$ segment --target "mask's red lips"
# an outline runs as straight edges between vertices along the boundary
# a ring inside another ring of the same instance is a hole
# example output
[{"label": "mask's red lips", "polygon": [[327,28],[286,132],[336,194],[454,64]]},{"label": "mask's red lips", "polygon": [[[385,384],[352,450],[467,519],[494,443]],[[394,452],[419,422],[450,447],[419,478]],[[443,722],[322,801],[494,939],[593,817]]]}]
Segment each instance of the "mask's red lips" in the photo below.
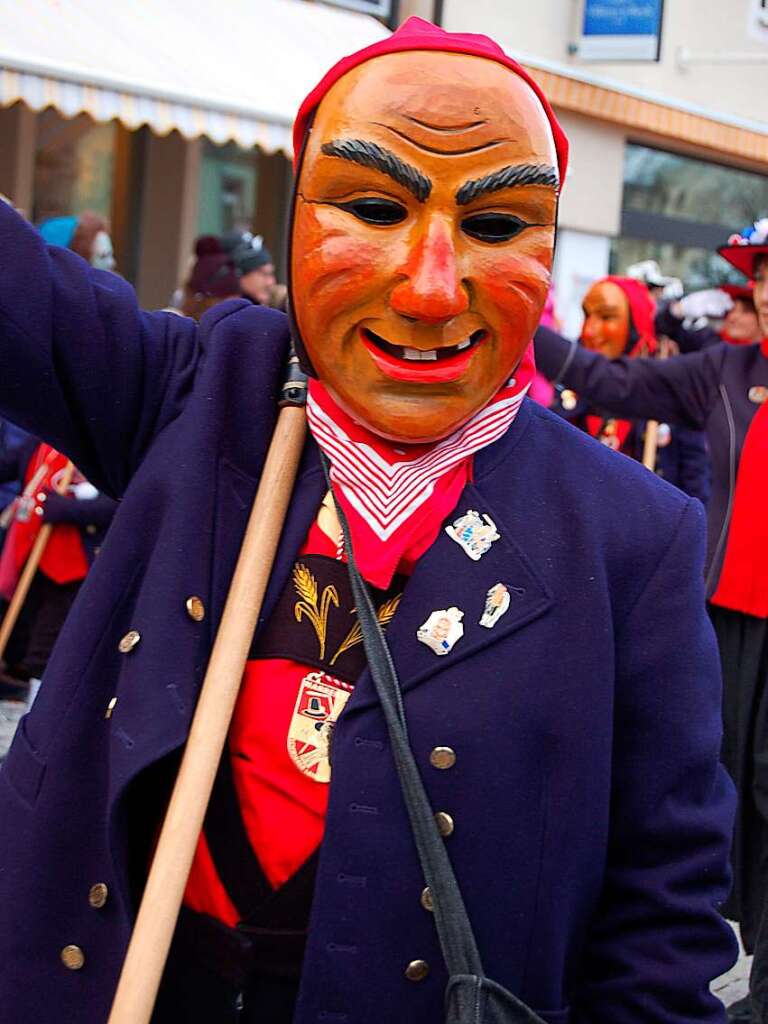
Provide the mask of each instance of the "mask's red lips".
[{"label": "mask's red lips", "polygon": [[380,371],[393,380],[423,383],[443,383],[456,381],[465,373],[477,348],[488,336],[485,330],[477,330],[465,341],[459,345],[424,351],[392,344],[365,327],[360,329],[360,339]]}]

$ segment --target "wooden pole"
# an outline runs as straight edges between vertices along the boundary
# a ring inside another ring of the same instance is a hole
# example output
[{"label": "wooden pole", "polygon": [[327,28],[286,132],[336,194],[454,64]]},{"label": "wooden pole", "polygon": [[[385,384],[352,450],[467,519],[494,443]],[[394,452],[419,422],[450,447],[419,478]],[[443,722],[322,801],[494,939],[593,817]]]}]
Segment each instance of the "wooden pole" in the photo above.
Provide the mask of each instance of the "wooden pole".
[{"label": "wooden pole", "polygon": [[644,466],[653,472],[655,471],[657,450],[658,446],[658,433],[659,423],[654,420],[647,420],[646,425],[642,463]]},{"label": "wooden pole", "polygon": [[[642,462],[644,466],[652,472],[655,472],[658,446],[658,433],[659,425],[658,421],[652,420],[647,420],[646,425]],[[659,349],[658,358],[664,360],[670,356],[670,348],[671,342],[663,336],[659,338]]]},{"label": "wooden pole", "polygon": [[306,421],[304,409],[289,405],[280,412],[249,521],[178,774],[162,828],[107,1024],[149,1024],[187,881],[234,708],[250,646],[279,541],[304,442]]},{"label": "wooden pole", "polygon": [[[0,659],[3,657],[6,647],[12,633],[49,540],[53,524],[44,524],[40,530],[25,564],[4,617],[0,625]],[[60,495],[66,494],[72,480],[75,466],[68,460],[55,490]]]}]

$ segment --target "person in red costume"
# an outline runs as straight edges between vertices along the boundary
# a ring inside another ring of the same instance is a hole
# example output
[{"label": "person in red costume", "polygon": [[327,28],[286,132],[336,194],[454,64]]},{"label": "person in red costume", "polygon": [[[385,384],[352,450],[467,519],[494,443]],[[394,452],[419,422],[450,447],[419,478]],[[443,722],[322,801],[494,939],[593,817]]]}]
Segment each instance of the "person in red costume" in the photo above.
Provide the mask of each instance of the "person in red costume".
[{"label": "person in red costume", "polygon": [[[590,287],[583,300],[584,320],[580,340],[583,347],[609,359],[655,357],[658,347],[654,324],[655,304],[645,284],[633,278],[613,276],[598,280]],[[706,502],[709,496],[709,461],[702,432],[677,428],[673,431],[666,425],[660,425],[655,468],[657,473],[692,496]],[[641,461],[644,453],[645,421],[620,418],[600,410],[568,388],[555,390],[554,411],[610,448]],[[542,319],[542,326],[550,326]]]},{"label": "person in red costume", "polygon": [[58,493],[58,486],[69,462],[67,458],[47,444],[36,444],[33,439],[10,458],[0,461],[0,479],[21,479],[23,491],[7,508],[8,534],[0,556],[0,597],[9,602],[42,526],[47,523],[53,527],[20,615],[4,654],[6,669],[0,676],[0,692],[9,697],[20,698],[28,692],[30,679],[42,677],[52,649],[74,599],[102,542],[116,507],[114,500],[101,494],[78,473],[74,473],[65,493]]}]

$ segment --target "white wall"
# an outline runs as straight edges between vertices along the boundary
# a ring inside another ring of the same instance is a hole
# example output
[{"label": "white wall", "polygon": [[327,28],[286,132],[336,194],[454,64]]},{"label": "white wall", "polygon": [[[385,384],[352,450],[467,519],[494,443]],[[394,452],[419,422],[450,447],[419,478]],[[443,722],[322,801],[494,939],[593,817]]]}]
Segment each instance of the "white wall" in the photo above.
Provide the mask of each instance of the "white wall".
[{"label": "white wall", "polygon": [[581,302],[585,293],[593,282],[608,273],[610,249],[610,239],[601,235],[565,229],[558,232],[553,278],[556,312],[561,321],[563,332],[569,338],[579,338],[582,322]]},{"label": "white wall", "polygon": [[481,32],[492,36],[513,55],[526,55],[560,63],[575,72],[581,71],[651,92],[673,103],[677,100],[705,108],[715,116],[720,113],[764,123],[768,132],[768,63],[750,63],[746,58],[728,65],[714,64],[692,66],[683,71],[677,65],[677,51],[682,46],[694,51],[731,51],[768,58],[768,32],[761,41],[749,29],[753,0],[666,0],[664,7],[661,62],[633,63],[584,62],[568,54],[568,44],[576,41],[580,0],[445,0],[443,26],[449,30]]},{"label": "white wall", "polygon": [[570,147],[569,167],[560,202],[559,223],[561,227],[598,234],[616,236],[620,232],[625,136],[622,129],[580,115],[557,111],[557,115],[569,139]]}]

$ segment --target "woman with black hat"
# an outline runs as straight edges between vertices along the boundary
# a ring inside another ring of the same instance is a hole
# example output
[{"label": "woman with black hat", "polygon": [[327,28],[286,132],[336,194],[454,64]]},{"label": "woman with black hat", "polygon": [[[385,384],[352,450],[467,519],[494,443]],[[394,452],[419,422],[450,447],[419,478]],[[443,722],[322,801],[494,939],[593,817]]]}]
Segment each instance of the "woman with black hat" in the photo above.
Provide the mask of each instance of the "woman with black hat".
[{"label": "woman with black hat", "polygon": [[[712,496],[708,509],[707,593],[711,616],[719,642],[724,678],[724,727],[723,760],[736,782],[740,801],[733,852],[734,886],[727,911],[738,919],[746,948],[756,953],[752,977],[753,1020],[768,1020],[768,918],[763,910],[768,887],[768,558],[768,315],[768,217],[731,239],[717,252],[754,281],[754,302],[763,336],[761,343],[735,345],[724,343],[664,361],[618,359],[613,361],[581,347],[542,327],[536,334],[536,362],[548,377],[617,415],[652,418],[706,430],[712,459]],[[749,1020],[748,1000],[741,1018],[733,1007],[732,1019]]]}]

